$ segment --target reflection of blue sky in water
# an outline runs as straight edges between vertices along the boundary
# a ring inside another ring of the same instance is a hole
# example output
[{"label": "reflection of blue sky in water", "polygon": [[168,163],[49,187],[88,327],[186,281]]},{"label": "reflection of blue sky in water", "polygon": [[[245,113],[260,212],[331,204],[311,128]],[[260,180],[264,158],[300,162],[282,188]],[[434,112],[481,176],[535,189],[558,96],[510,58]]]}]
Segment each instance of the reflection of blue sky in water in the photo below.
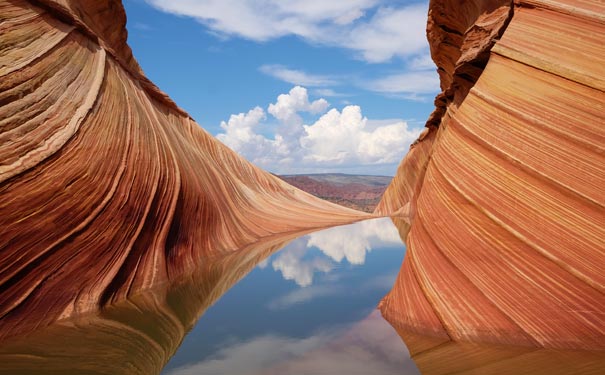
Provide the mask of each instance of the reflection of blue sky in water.
[{"label": "reflection of blue sky in water", "polygon": [[184,340],[183,344],[165,368],[164,373],[174,375],[205,374],[276,374],[377,374],[417,374],[415,367],[409,358],[404,344],[395,332],[376,310],[376,305],[391,288],[403,259],[404,249],[396,229],[389,219],[377,219],[309,234],[295,240],[261,264],[223,296],[214,306],[210,308]]},{"label": "reflection of blue sky in water", "polygon": [[[306,287],[313,283],[313,275],[317,272],[329,273],[335,267],[335,262],[340,264],[344,260],[353,265],[364,265],[367,253],[374,249],[382,249],[401,246],[401,240],[397,230],[388,218],[361,222],[353,225],[335,227],[310,234],[295,240],[283,249],[271,262],[273,269],[280,271],[285,279],[295,281],[298,285]],[[308,250],[314,248],[319,250],[320,254],[310,255]],[[267,266],[269,260],[259,265],[261,268]]]},{"label": "reflection of blue sky in water", "polygon": [[220,351],[212,358],[196,363],[188,364],[170,371],[170,375],[224,374],[307,375],[339,374],[348,375],[369,375],[420,374],[411,360],[407,358],[400,339],[376,311],[366,318],[345,330],[337,330],[330,332],[322,332],[303,339],[296,339],[272,334],[257,337],[250,341],[236,342]]}]

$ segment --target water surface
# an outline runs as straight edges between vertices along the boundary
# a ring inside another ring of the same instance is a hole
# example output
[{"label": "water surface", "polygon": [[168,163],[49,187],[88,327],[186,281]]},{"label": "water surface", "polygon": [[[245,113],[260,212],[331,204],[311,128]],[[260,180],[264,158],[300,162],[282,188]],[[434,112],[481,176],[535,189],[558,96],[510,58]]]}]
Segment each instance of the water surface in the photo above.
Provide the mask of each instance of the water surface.
[{"label": "water surface", "polygon": [[312,233],[296,239],[257,265],[247,276],[234,286],[205,312],[163,371],[165,375],[211,374],[418,374],[401,339],[376,309],[378,302],[391,289],[406,250],[391,219],[377,219]]},{"label": "water surface", "polygon": [[[404,343],[376,309],[377,303],[390,289],[401,264],[405,249],[390,219],[381,219],[315,232],[296,239],[296,234],[286,234],[264,239],[237,251],[226,253],[215,252],[198,267],[175,278],[168,284],[131,296],[97,311],[56,322],[50,326],[34,328],[24,334],[0,342],[0,375],[65,374],[132,375],[167,374],[294,375],[352,374],[393,375],[418,374],[417,365],[424,375],[442,375],[454,373],[552,375],[582,374],[593,375],[605,374],[605,357],[602,352],[519,347],[451,341],[436,345],[431,334],[397,327],[415,355],[412,363]],[[404,233],[406,229],[403,222],[394,219]],[[23,322],[27,323],[28,315],[23,313]]]}]

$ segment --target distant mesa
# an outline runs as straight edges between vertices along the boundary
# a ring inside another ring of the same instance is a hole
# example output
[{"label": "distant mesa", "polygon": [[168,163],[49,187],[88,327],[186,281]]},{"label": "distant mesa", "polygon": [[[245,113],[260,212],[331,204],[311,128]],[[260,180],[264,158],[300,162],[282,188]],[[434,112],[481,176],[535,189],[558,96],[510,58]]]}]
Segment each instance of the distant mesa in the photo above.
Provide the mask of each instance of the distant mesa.
[{"label": "distant mesa", "polygon": [[279,177],[290,184],[317,197],[343,206],[370,213],[374,211],[393,177],[386,176],[350,175],[348,174],[318,174],[284,175]]}]

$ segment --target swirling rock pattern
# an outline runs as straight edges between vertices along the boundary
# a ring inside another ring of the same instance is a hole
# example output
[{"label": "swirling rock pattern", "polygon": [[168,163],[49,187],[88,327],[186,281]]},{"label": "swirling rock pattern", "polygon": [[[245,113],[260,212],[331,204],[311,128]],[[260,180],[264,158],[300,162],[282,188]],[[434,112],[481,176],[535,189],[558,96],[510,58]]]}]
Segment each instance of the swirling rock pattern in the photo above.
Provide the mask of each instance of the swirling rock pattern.
[{"label": "swirling rock pattern", "polygon": [[[482,11],[462,13],[456,2],[433,0],[430,5],[428,34],[433,58],[439,67],[443,92],[437,99],[438,108],[429,121],[427,134],[413,146],[376,211],[382,213],[403,211],[409,215],[409,229],[403,230],[409,250],[394,288],[381,303],[382,312],[403,337],[414,354],[451,342],[468,341],[559,349],[605,349],[605,192],[605,50],[605,5],[602,1],[580,0],[521,0],[514,3],[475,0],[468,7]],[[490,58],[482,69],[483,55]]]},{"label": "swirling rock pattern", "polygon": [[180,275],[166,284],[147,292],[136,295],[107,306],[103,309],[56,322],[24,335],[0,342],[0,370],[13,375],[22,374],[73,374],[142,375],[159,374],[181,344],[182,340],[208,308],[261,261],[282,247],[290,240],[303,233],[289,233],[266,238],[222,257],[209,259],[191,272]]},{"label": "swirling rock pattern", "polygon": [[0,229],[0,337],[12,335],[27,325],[42,325],[65,317],[95,309],[104,304],[165,282],[213,257],[220,256],[266,236],[308,228],[332,225],[361,219],[369,215],[321,201],[256,168],[210,136],[143,75],[126,42],[125,13],[118,0],[62,0],[50,1],[0,0]]},{"label": "swirling rock pattern", "polygon": [[[602,351],[550,349],[515,346],[489,345],[455,341],[448,341],[442,345],[420,352],[416,352],[412,354],[414,361],[422,375],[471,374],[491,375],[510,374],[539,375],[566,375],[570,374],[597,375],[605,373],[605,358]],[[406,341],[412,339],[416,344],[423,345],[430,344],[432,340],[425,336],[415,337],[410,333]]]}]

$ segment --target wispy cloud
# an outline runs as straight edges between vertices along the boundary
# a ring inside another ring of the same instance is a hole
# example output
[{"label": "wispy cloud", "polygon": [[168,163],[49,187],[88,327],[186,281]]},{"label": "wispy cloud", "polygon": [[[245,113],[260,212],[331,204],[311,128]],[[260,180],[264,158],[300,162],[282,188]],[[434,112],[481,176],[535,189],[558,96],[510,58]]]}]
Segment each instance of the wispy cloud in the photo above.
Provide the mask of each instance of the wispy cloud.
[{"label": "wispy cloud", "polygon": [[169,371],[169,375],[227,374],[254,374],[277,363],[298,357],[329,340],[330,336],[322,335],[316,335],[308,338],[298,339],[280,336],[268,335],[254,338],[246,342],[236,342],[219,350],[213,357],[202,361],[198,363],[188,364]]},{"label": "wispy cloud", "polygon": [[265,74],[291,84],[311,87],[335,85],[338,81],[333,78],[322,75],[313,75],[300,70],[291,69],[282,65],[276,64],[271,64],[267,65],[263,65],[258,69]]},{"label": "wispy cloud", "polygon": [[336,285],[321,285],[319,286],[310,286],[298,289],[295,290],[270,302],[267,308],[274,310],[281,310],[289,308],[298,304],[304,303],[319,298],[341,294],[344,289],[342,286]]},{"label": "wispy cloud", "polygon": [[421,71],[411,71],[389,75],[376,79],[363,82],[362,85],[365,89],[392,97],[415,101],[425,101],[431,99],[433,95],[439,92],[439,76],[432,70],[423,70]]},{"label": "wispy cloud", "polygon": [[408,65],[409,70],[414,71],[428,70],[432,71],[436,71],[436,66],[432,59],[430,54],[428,52],[412,57],[409,62]]},{"label": "wispy cloud", "polygon": [[400,72],[369,78],[353,75],[346,77],[342,76],[311,74],[304,71],[277,64],[264,65],[259,68],[261,72],[285,82],[306,87],[318,87],[311,91],[316,95],[330,98],[351,96],[350,94],[339,92],[329,86],[336,86],[347,87],[347,83],[354,86],[356,90],[360,89],[380,94],[384,96],[414,101],[423,101],[432,100],[432,97],[440,91],[439,84],[439,77],[435,70],[435,66],[428,52],[410,57],[402,66]]},{"label": "wispy cloud", "polygon": [[342,40],[341,45],[357,52],[360,58],[371,63],[378,63],[388,61],[394,58],[404,59],[417,54],[427,49],[428,45],[425,34],[428,3],[419,3],[402,7],[379,7],[372,18],[358,24],[350,30],[348,35],[340,38]]},{"label": "wispy cloud", "polygon": [[140,22],[135,22],[133,26],[136,29],[142,31],[149,31],[153,30],[153,27],[146,23]]},{"label": "wispy cloud", "polygon": [[337,92],[332,89],[328,88],[323,88],[321,89],[316,89],[312,92],[317,95],[325,97],[346,97],[351,96],[353,95]]},{"label": "wispy cloud", "polygon": [[209,31],[218,35],[235,36],[256,41],[267,41],[291,35],[297,36],[309,43],[339,47],[351,50],[362,60],[373,63],[385,62],[395,58],[404,58],[414,55],[427,48],[425,29],[428,7],[426,2],[402,6],[394,6],[385,0],[359,0],[337,1],[313,0],[304,1],[258,0],[145,0],[150,4],[160,10],[174,14],[192,17],[207,27]]}]

